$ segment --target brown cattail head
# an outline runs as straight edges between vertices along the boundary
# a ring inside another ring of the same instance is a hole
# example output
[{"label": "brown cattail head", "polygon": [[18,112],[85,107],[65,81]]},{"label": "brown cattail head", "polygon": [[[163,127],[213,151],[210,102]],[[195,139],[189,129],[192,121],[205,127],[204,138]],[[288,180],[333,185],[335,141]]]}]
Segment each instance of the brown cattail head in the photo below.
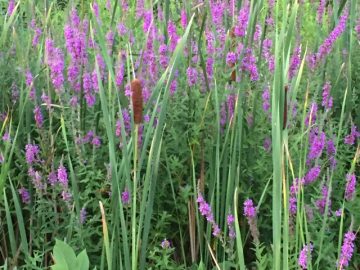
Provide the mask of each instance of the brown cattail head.
[{"label": "brown cattail head", "polygon": [[[235,82],[236,80],[236,72],[234,68],[231,74],[230,81]],[[232,64],[231,67],[234,67],[236,65]]]},{"label": "brown cattail head", "polygon": [[136,124],[140,124],[142,121],[143,101],[142,94],[142,88],[140,80],[136,79],[134,79],[131,83],[132,99],[133,107],[134,123]]}]

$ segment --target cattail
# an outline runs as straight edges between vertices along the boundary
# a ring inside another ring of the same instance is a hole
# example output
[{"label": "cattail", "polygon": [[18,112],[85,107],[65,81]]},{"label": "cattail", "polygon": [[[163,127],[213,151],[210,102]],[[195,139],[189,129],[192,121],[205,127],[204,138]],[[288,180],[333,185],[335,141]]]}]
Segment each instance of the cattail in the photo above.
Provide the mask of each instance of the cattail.
[{"label": "cattail", "polygon": [[142,121],[143,100],[142,95],[142,88],[140,80],[136,79],[134,79],[131,83],[132,98],[133,106],[134,123],[136,124],[140,124]]}]

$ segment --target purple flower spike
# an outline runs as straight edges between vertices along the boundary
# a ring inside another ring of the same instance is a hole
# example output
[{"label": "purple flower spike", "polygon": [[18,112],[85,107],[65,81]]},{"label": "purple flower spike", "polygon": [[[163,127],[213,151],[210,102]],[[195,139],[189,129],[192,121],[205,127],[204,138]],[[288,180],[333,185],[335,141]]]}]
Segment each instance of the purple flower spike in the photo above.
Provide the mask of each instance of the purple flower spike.
[{"label": "purple flower spike", "polygon": [[312,256],[311,255],[312,250],[313,252],[313,246],[312,244],[308,244],[307,246],[306,244],[300,252],[298,260],[298,263],[301,269],[307,269],[308,263],[308,261],[311,261],[311,257],[308,258],[308,255]]},{"label": "purple flower spike", "polygon": [[163,249],[167,249],[171,247],[171,245],[170,240],[169,242],[166,238],[161,242],[161,246]]},{"label": "purple flower spike", "polygon": [[39,146],[35,144],[27,144],[25,148],[26,152],[26,160],[29,165],[33,164],[34,162],[38,161],[38,155],[40,151]]},{"label": "purple flower spike", "polygon": [[255,208],[252,200],[251,199],[247,199],[244,203],[244,216],[248,218],[252,218],[256,217],[256,208]]},{"label": "purple flower spike", "polygon": [[356,238],[356,236],[354,232],[353,231],[349,231],[345,234],[344,239],[344,241],[341,250],[341,254],[338,262],[337,263],[338,269],[341,270],[350,265],[349,264],[354,252],[354,246],[355,248],[354,242]]},{"label": "purple flower spike", "polygon": [[68,186],[68,177],[66,168],[61,164],[58,169],[57,171],[57,175],[58,181],[63,187],[63,188],[67,188]]},{"label": "purple flower spike", "polygon": [[356,177],[354,173],[352,174],[347,174],[346,177],[346,181],[345,196],[346,200],[350,201],[351,200],[354,198],[356,185]]},{"label": "purple flower spike", "polygon": [[23,203],[26,204],[30,204],[30,196],[29,192],[26,188],[22,187],[18,190],[18,191],[21,197]]},{"label": "purple flower spike", "polygon": [[130,193],[126,187],[125,190],[122,192],[121,197],[122,203],[125,204],[125,205],[130,203]]}]

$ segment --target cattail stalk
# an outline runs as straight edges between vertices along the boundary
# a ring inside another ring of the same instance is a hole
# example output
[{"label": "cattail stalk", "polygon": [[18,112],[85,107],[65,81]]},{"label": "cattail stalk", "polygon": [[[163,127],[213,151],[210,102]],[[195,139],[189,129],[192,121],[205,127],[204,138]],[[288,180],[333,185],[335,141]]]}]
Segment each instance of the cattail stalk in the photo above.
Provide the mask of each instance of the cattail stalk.
[{"label": "cattail stalk", "polygon": [[138,255],[138,244],[136,240],[136,210],[137,178],[137,172],[138,150],[138,145],[139,125],[142,121],[143,102],[142,93],[142,88],[140,80],[135,78],[131,83],[132,98],[133,112],[133,118],[135,125],[135,137],[133,142],[134,144],[134,168],[133,191],[132,190],[133,197],[132,204],[133,202],[132,213],[132,269],[137,269]]}]

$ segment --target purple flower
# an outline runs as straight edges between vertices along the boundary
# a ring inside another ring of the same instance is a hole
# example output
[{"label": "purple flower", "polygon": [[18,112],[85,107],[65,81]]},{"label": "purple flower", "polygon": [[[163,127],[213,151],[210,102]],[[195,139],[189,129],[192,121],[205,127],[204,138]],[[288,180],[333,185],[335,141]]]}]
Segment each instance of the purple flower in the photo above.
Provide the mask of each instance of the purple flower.
[{"label": "purple flower", "polygon": [[167,249],[171,247],[171,245],[169,241],[165,238],[161,243],[161,246],[163,249]]},{"label": "purple flower", "polygon": [[51,39],[46,39],[45,46],[46,58],[46,62],[48,65],[50,69],[50,73],[51,79],[55,89],[58,91],[62,88],[64,81],[63,73],[64,67],[64,58],[63,53],[60,48],[55,48]]},{"label": "purple flower", "polygon": [[197,72],[196,68],[190,67],[188,67],[187,70],[187,74],[188,84],[190,87],[196,84],[197,78]]},{"label": "purple flower", "polygon": [[234,217],[232,214],[229,214],[227,217],[227,223],[229,231],[229,238],[231,239],[235,239],[236,235],[234,227],[235,218]]},{"label": "purple flower", "polygon": [[262,55],[268,63],[268,61],[271,55],[272,40],[270,39],[264,39],[263,44]]},{"label": "purple flower", "polygon": [[343,211],[341,207],[340,209],[339,209],[335,211],[335,215],[336,217],[340,217],[341,216]]},{"label": "purple flower", "polygon": [[327,109],[331,109],[333,104],[333,99],[330,95],[331,86],[330,82],[326,82],[323,87],[322,100],[322,106]]},{"label": "purple flower", "polygon": [[354,197],[356,185],[356,177],[354,173],[350,174],[347,174],[346,177],[346,181],[345,196],[346,200],[351,201]]},{"label": "purple flower", "polygon": [[323,16],[325,8],[326,2],[326,0],[320,0],[320,2],[318,6],[317,13],[317,22],[320,24],[322,24]]},{"label": "purple flower", "polygon": [[62,198],[64,202],[70,202],[72,198],[72,194],[70,192],[63,190],[61,194]]},{"label": "purple flower", "polygon": [[249,48],[247,49],[246,50],[245,55],[242,61],[241,69],[245,71],[248,71],[250,75],[250,79],[253,81],[257,81],[259,78],[258,72],[256,64],[256,59],[252,52],[253,51]]},{"label": "purple flower", "polygon": [[349,264],[354,252],[354,246],[355,248],[354,242],[356,238],[356,236],[354,232],[352,231],[348,231],[344,236],[344,241],[341,250],[341,254],[338,262],[337,263],[337,267],[341,270],[350,265]]},{"label": "purple flower", "polygon": [[35,31],[34,36],[32,42],[32,46],[35,47],[38,45],[40,36],[41,36],[42,32],[41,28],[36,28]]},{"label": "purple flower", "polygon": [[61,164],[58,168],[57,173],[58,182],[64,187],[62,188],[67,188],[68,186],[68,177],[66,168]]},{"label": "purple flower", "polygon": [[352,145],[354,144],[356,139],[359,137],[360,137],[360,132],[357,131],[357,127],[356,125],[352,125],[351,129],[351,133],[345,137],[344,142],[345,144]]},{"label": "purple flower", "polygon": [[266,137],[264,140],[264,141],[263,145],[266,152],[269,152],[270,151],[272,142],[270,137]]},{"label": "purple flower", "polygon": [[130,203],[130,193],[126,187],[125,189],[122,193],[121,195],[121,199],[123,204],[126,205]]},{"label": "purple flower", "polygon": [[306,185],[314,182],[319,176],[321,171],[321,167],[319,165],[310,169],[307,173],[304,178],[304,184],[306,184]]},{"label": "purple flower", "polygon": [[339,20],[338,24],[320,46],[316,55],[316,59],[317,63],[323,59],[331,52],[333,45],[338,38],[344,31],[346,27],[346,23],[348,18],[348,12],[349,14],[348,8],[345,8]]},{"label": "purple flower", "polygon": [[258,41],[260,39],[262,28],[261,30],[261,26],[260,24],[256,24],[255,28],[254,37],[253,36],[254,41]]},{"label": "purple flower", "polygon": [[311,244],[307,244],[309,245],[304,245],[302,250],[300,252],[298,260],[298,263],[302,270],[303,269],[307,269],[308,264],[306,263],[309,261],[311,261],[311,257],[308,258],[308,255],[312,256],[311,255],[312,250],[313,252],[313,245]]},{"label": "purple flower", "polygon": [[53,171],[49,173],[48,177],[48,181],[51,186],[54,186],[57,182],[57,176],[56,172]]},{"label": "purple flower", "polygon": [[22,187],[19,189],[18,190],[18,191],[21,197],[23,203],[26,204],[30,204],[30,200],[31,201],[29,192],[26,188]]},{"label": "purple flower", "polygon": [[355,30],[357,34],[359,41],[360,39],[360,18],[358,18],[357,23],[355,27]]},{"label": "purple flower", "polygon": [[206,47],[208,55],[214,54],[215,52],[215,37],[213,32],[208,30],[206,30],[205,34],[206,40],[207,44],[206,42]]},{"label": "purple flower", "polygon": [[6,142],[10,142],[10,135],[8,131],[6,132],[5,132],[2,138],[3,141]]},{"label": "purple flower", "polygon": [[110,31],[107,32],[106,36],[106,40],[108,49],[108,53],[109,55],[111,54],[114,41],[114,32],[110,30]]},{"label": "purple flower", "polygon": [[209,78],[212,78],[213,74],[213,70],[214,60],[212,57],[209,57],[206,62],[206,72]]},{"label": "purple flower", "polygon": [[184,29],[186,28],[187,24],[187,16],[186,11],[187,10],[183,9],[181,11],[181,20],[180,18],[181,25],[183,28]]},{"label": "purple flower", "polygon": [[329,200],[328,198],[329,194],[328,195],[329,191],[328,188],[325,186],[323,186],[322,191],[322,198],[316,201],[315,204],[322,215],[323,214],[325,213],[326,203],[328,199],[328,207],[329,211],[331,207],[331,201],[329,196]]},{"label": "purple flower", "polygon": [[173,95],[174,95],[174,94],[176,91],[178,84],[176,79],[175,79],[171,82],[170,87],[170,94]]},{"label": "purple flower", "polygon": [[25,146],[26,154],[26,160],[29,165],[30,165],[35,162],[38,161],[38,155],[40,151],[39,146],[35,144],[28,144]]},{"label": "purple flower", "polygon": [[34,117],[36,124],[38,128],[41,128],[43,124],[43,116],[41,110],[39,106],[36,106],[34,110]]},{"label": "purple flower", "polygon": [[253,201],[251,199],[247,199],[244,203],[244,216],[248,218],[252,218],[256,217],[256,209],[253,204]]},{"label": "purple flower", "polygon": [[9,0],[7,12],[8,16],[11,16],[14,10],[15,6],[15,0]]},{"label": "purple flower", "polygon": [[318,133],[316,131],[312,131],[310,134],[310,148],[308,156],[308,160],[313,160],[320,157],[322,153],[326,143],[326,136],[324,132],[321,132],[321,133],[317,135],[316,133]]},{"label": "purple flower", "polygon": [[224,3],[220,2],[210,1],[210,6],[212,22],[215,24],[213,25],[221,25],[223,20],[223,15],[225,6]]},{"label": "purple flower", "polygon": [[99,136],[94,136],[91,141],[91,144],[97,148],[101,146],[101,141]]},{"label": "purple flower", "polygon": [[127,32],[128,31],[126,27],[123,23],[119,23],[117,26],[117,30],[120,36],[124,36]]},{"label": "purple flower", "polygon": [[168,29],[167,27],[169,37],[170,39],[170,51],[174,51],[179,40],[180,39],[178,35],[177,36],[177,32],[175,24],[170,20],[168,22]]},{"label": "purple flower", "polygon": [[249,18],[249,14],[250,14],[249,10],[249,6],[248,5],[244,7],[239,11],[238,20],[238,22],[234,29],[234,32],[235,36],[239,37],[243,37],[245,36]]},{"label": "purple flower", "polygon": [[270,108],[270,90],[269,86],[266,86],[264,89],[262,96],[263,104],[263,108],[264,112],[268,112]]},{"label": "purple flower", "polygon": [[232,52],[228,52],[226,58],[226,64],[229,66],[231,66],[235,64],[237,59],[237,57],[236,53]]},{"label": "purple flower", "polygon": [[254,240],[254,242],[258,243],[259,241],[259,232],[257,226],[256,212],[256,208],[254,207],[253,202],[251,199],[247,199],[244,203],[244,215],[247,219],[250,229],[251,234]]},{"label": "purple flower", "polygon": [[293,77],[294,77],[300,65],[301,61],[301,47],[299,46],[295,48],[292,56],[290,60],[290,65],[288,73],[290,81]]},{"label": "purple flower", "polygon": [[86,222],[87,212],[85,207],[83,207],[80,212],[80,219],[79,217],[80,221],[80,224],[84,224]]},{"label": "purple flower", "polygon": [[202,216],[206,217],[207,221],[212,222],[210,223],[214,222],[213,214],[212,211],[211,207],[204,199],[201,194],[199,194],[197,200],[197,201],[199,205],[199,210]]},{"label": "purple flower", "polygon": [[213,236],[218,237],[221,235],[221,230],[219,226],[215,223],[213,223],[212,230],[213,228],[213,233],[212,231]]}]

